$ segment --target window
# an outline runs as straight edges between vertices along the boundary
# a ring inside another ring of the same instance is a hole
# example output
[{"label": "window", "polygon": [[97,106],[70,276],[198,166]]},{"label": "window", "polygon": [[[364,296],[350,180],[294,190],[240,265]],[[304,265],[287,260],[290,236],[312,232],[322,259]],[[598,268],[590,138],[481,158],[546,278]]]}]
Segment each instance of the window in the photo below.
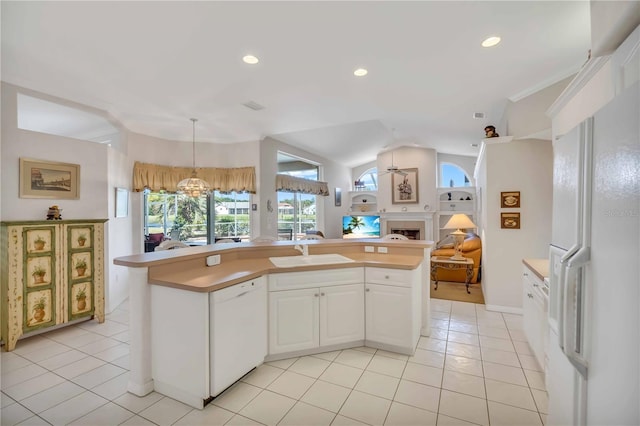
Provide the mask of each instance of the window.
[{"label": "window", "polygon": [[[297,240],[302,238],[305,234],[307,230],[317,229],[317,195],[295,192],[277,192],[278,206],[278,239],[284,240],[289,239]],[[279,152],[278,158],[279,174],[284,174],[304,179],[315,180],[319,180],[319,169],[317,165],[308,163],[298,158],[291,157]]]},{"label": "window", "polygon": [[441,179],[440,183],[440,187],[463,187],[470,186],[470,181],[463,169],[456,165],[445,163],[441,163],[441,173],[440,175]]},{"label": "window", "polygon": [[377,167],[375,167],[365,171],[362,175],[356,180],[362,184],[358,189],[363,190],[373,191],[377,191],[378,187],[377,184],[378,176],[377,171]]},{"label": "window", "polygon": [[145,234],[154,233],[163,233],[172,239],[197,244],[206,244],[208,240],[208,212],[209,196],[204,196],[196,198],[174,193],[156,193],[145,190],[145,201],[144,205],[145,215],[144,220]]},{"label": "window", "polygon": [[235,192],[227,193],[222,193],[216,190],[214,194],[215,205],[214,210],[214,234],[216,239],[227,238],[239,241],[250,241],[250,199],[248,193],[239,193]]},{"label": "window", "polygon": [[[145,191],[144,204],[145,215],[144,219],[145,235],[152,233],[162,233],[174,240],[182,241],[194,245],[202,245],[211,243],[217,239],[228,238],[247,242],[250,238],[250,203],[249,194],[232,192],[225,194],[215,191],[213,195],[194,198],[185,195],[172,193],[158,193]],[[213,227],[208,226],[213,223]]]}]

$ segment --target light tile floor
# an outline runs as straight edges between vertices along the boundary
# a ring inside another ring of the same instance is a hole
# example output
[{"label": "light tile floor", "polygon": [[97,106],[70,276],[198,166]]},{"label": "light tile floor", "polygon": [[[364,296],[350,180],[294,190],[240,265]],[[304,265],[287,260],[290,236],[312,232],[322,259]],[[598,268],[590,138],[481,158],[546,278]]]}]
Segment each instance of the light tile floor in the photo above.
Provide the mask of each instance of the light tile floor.
[{"label": "light tile floor", "polygon": [[90,321],[19,341],[15,351],[1,354],[1,422],[2,426],[59,424],[86,425],[331,425],[543,425],[546,419],[547,401],[543,373],[532,355],[523,333],[521,316],[486,311],[483,305],[432,299],[432,336],[420,339],[415,355],[411,357],[364,347],[266,363],[249,374],[200,411],[154,392],[142,398],[126,393],[128,374],[128,304],[124,304],[108,316],[104,324]]}]

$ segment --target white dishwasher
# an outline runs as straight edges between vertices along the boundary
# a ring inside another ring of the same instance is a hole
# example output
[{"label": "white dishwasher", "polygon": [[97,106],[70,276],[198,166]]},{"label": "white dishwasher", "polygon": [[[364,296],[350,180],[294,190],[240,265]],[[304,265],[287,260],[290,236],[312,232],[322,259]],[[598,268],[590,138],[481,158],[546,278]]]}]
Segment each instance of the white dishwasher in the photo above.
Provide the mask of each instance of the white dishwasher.
[{"label": "white dishwasher", "polygon": [[216,396],[256,366],[262,364],[267,353],[267,294],[266,283],[263,277],[255,279],[231,286],[214,292],[210,294],[210,304],[212,308],[210,312],[211,335],[210,344],[211,363],[210,376],[211,395]]}]

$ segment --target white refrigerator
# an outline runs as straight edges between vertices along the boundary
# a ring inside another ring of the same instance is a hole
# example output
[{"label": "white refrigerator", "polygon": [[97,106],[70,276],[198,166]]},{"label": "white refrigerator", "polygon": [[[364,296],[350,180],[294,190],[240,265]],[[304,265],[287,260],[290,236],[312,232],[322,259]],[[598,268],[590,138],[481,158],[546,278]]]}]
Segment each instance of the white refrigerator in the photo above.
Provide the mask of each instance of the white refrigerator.
[{"label": "white refrigerator", "polygon": [[549,315],[550,333],[546,379],[549,401],[547,424],[552,425],[640,425],[640,99],[640,83],[636,82],[591,117],[554,142],[554,172],[552,242],[550,249],[550,304]]}]

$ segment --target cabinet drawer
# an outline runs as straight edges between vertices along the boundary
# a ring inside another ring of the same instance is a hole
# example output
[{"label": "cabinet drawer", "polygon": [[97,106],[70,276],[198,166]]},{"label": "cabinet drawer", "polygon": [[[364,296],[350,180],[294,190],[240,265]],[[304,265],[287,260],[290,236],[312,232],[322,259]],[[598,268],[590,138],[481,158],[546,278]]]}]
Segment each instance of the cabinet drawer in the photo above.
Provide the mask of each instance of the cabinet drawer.
[{"label": "cabinet drawer", "polygon": [[367,283],[373,283],[405,287],[411,287],[414,282],[419,282],[419,269],[411,270],[406,270],[386,268],[375,268],[367,267],[365,273]]},{"label": "cabinet drawer", "polygon": [[269,291],[275,291],[297,289],[335,285],[362,283],[364,282],[364,267],[356,267],[350,268],[297,272],[278,273],[269,275]]}]

